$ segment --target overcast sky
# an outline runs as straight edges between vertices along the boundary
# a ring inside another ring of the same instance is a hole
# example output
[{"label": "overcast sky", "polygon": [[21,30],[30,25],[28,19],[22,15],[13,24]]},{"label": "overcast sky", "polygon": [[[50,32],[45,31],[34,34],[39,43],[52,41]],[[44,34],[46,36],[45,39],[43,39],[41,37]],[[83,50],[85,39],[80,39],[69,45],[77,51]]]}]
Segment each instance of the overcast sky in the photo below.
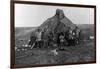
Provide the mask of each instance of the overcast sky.
[{"label": "overcast sky", "polygon": [[86,8],[72,7],[67,7],[53,6],[40,5],[36,5],[22,4],[15,4],[15,27],[35,27],[39,26],[46,20],[48,19],[46,18],[49,18],[55,15],[56,11],[56,9],[62,9],[64,12],[66,17],[70,19],[74,24],[94,24],[94,9],[92,8]]}]

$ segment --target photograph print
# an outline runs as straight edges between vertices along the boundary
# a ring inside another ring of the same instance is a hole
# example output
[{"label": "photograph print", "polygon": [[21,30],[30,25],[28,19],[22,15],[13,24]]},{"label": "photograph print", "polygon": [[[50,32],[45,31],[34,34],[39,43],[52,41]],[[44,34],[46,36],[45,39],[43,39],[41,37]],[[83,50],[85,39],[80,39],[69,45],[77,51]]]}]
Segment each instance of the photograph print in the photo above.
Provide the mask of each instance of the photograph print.
[{"label": "photograph print", "polygon": [[38,66],[44,66],[57,65],[61,65],[78,64],[91,63],[95,63],[96,61],[96,50],[95,46],[96,46],[95,42],[96,38],[95,31],[95,24],[96,26],[95,19],[95,10],[94,6],[92,7],[84,7],[84,5],[80,7],[81,6],[66,6],[54,5],[36,4],[27,4],[15,3],[14,6],[14,47],[14,56],[15,54],[14,61],[15,61],[14,66],[17,67]]}]

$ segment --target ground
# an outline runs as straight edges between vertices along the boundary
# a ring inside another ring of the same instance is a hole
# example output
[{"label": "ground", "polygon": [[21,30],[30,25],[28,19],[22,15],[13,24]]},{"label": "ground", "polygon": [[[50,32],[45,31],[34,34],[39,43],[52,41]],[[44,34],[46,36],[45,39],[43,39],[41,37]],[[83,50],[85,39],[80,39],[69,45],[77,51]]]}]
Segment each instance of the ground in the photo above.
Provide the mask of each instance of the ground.
[{"label": "ground", "polygon": [[[56,56],[53,52],[50,52],[55,49],[57,48],[48,48],[50,49],[44,48],[37,48],[36,50],[36,48],[20,51],[15,51],[15,65],[18,66],[36,65],[39,64],[56,64],[71,63],[86,62],[95,61],[95,50],[94,39],[90,40],[89,38],[90,36],[94,36],[94,25],[90,24],[85,24],[81,25],[78,25],[78,27],[82,30],[82,34],[81,32],[82,36],[81,37],[82,41],[80,41],[78,45],[74,46],[66,46],[65,45],[64,50],[57,50],[57,54],[58,53]],[[30,33],[33,33],[31,32],[37,28],[30,28],[24,27],[26,28],[21,27],[21,28],[19,27],[17,28],[15,28],[15,46],[17,47],[21,47],[21,49],[23,45],[27,45],[30,37]]]},{"label": "ground", "polygon": [[22,51],[21,51],[19,56],[19,52],[16,52],[16,58],[15,63],[16,61],[16,66],[30,65],[43,64],[56,64],[71,63],[83,62],[87,62],[94,61],[95,59],[95,54],[93,41],[85,41],[80,44],[76,46],[63,47],[66,49],[64,50],[57,50],[58,54],[56,55],[54,55],[54,53],[50,52],[55,49],[53,48],[54,49],[50,48],[52,49],[40,48],[36,49],[38,48],[33,48],[32,50]]}]

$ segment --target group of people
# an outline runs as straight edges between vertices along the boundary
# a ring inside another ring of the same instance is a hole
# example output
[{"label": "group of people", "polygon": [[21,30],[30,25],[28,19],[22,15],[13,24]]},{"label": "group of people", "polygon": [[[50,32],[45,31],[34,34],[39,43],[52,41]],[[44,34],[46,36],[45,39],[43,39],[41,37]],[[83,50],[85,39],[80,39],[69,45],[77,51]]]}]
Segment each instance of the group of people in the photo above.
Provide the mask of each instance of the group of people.
[{"label": "group of people", "polygon": [[80,34],[80,30],[77,26],[73,31],[69,26],[69,28],[66,32],[62,32],[58,34],[58,41],[57,42],[60,46],[60,44],[63,45],[68,45],[66,46],[74,45],[79,43]]},{"label": "group of people", "polygon": [[[35,47],[35,46],[40,48],[43,47],[47,47],[54,46],[52,45],[56,43],[59,47],[60,44],[60,46],[64,45],[77,44],[78,44],[79,38],[80,29],[77,27],[73,30],[72,31],[70,27],[69,26],[68,31],[64,32],[57,33],[55,37],[55,33],[54,35],[53,31],[48,31],[50,32],[46,35],[45,33],[44,35],[45,31],[44,30],[38,29],[37,30],[35,34],[35,36],[31,36],[30,39],[30,41],[28,45],[31,45],[31,48]],[[55,39],[56,37],[56,41]]]}]

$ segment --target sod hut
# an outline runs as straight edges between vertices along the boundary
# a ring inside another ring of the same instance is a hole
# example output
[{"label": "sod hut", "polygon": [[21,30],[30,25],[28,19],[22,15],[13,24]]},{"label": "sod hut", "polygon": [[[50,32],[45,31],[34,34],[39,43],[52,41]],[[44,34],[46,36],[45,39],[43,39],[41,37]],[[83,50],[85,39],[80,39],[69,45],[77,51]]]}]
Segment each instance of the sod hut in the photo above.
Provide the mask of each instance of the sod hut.
[{"label": "sod hut", "polygon": [[43,29],[41,30],[45,32],[43,33],[42,37],[46,39],[45,37],[48,37],[49,33],[52,32],[55,40],[56,40],[58,33],[64,32],[68,31],[69,27],[70,27],[71,30],[75,29],[76,25],[72,23],[72,21],[66,17],[63,11],[64,10],[58,9],[57,8],[55,15],[52,17],[47,19],[39,28],[39,29]]},{"label": "sod hut", "polygon": [[[59,37],[59,34],[62,33],[65,35],[65,33],[69,31],[69,29],[70,27],[70,30],[74,30],[76,27],[76,25],[72,23],[72,21],[66,17],[63,11],[64,10],[58,9],[57,8],[55,15],[50,18],[49,18],[45,21],[44,22],[44,23],[39,26],[34,32],[31,36],[31,37],[34,36],[32,37],[36,36],[38,36],[34,33],[37,32],[38,28],[42,34],[41,35],[41,40],[45,41],[44,42],[44,46],[49,46],[47,44],[53,41],[53,42],[57,42]],[[32,43],[31,46],[33,44],[32,40],[29,42]]]}]

